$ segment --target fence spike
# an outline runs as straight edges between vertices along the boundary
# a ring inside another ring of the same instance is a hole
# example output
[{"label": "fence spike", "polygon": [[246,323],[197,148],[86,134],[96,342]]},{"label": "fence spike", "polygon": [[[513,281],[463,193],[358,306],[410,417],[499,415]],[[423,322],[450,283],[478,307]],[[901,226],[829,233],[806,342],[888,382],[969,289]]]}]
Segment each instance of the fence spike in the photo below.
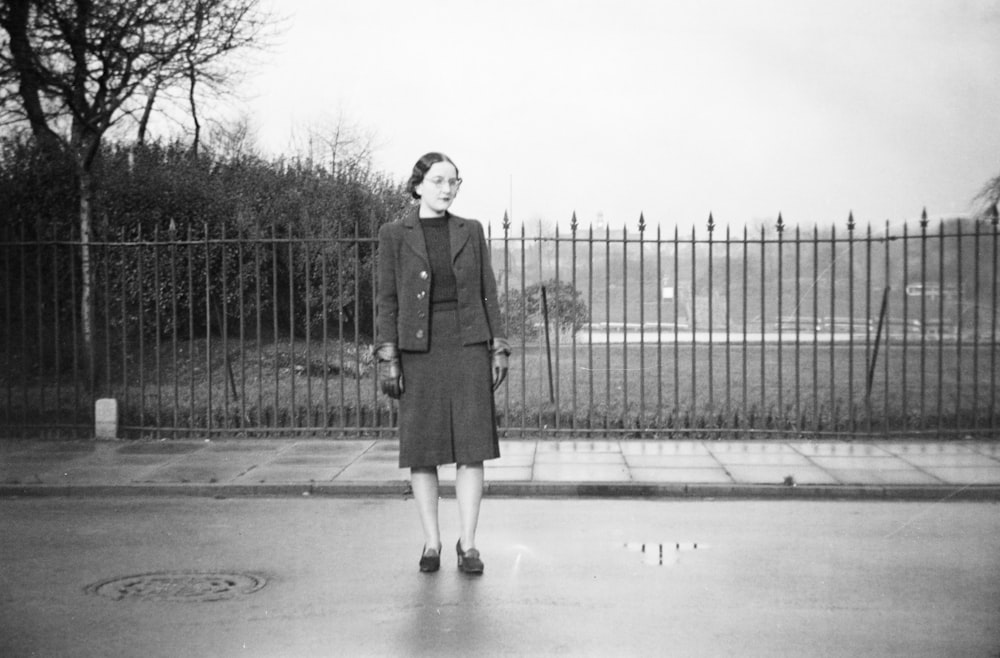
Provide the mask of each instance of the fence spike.
[{"label": "fence spike", "polygon": [[640,212],[639,224],[638,226],[640,233],[644,232],[644,231],[646,227],[646,221],[645,221],[643,212]]},{"label": "fence spike", "polygon": [[782,214],[779,210],[779,214],[777,220],[777,230],[779,234],[783,233],[785,227],[785,223]]},{"label": "fence spike", "polygon": [[847,225],[849,231],[853,231],[856,225],[855,221],[853,217],[853,211],[849,211],[849,216],[848,220]]},{"label": "fence spike", "polygon": [[998,210],[998,204],[996,201],[992,206],[988,213],[990,217],[990,221],[993,226],[996,227],[1000,224],[1000,210]]},{"label": "fence spike", "polygon": [[926,229],[928,222],[928,217],[926,207],[924,207],[922,211],[921,217],[920,224],[922,228]]},{"label": "fence spike", "polygon": [[505,210],[502,222],[502,227],[505,233],[509,231],[510,225],[510,221],[507,209]]},{"label": "fence spike", "polygon": [[578,226],[578,221],[577,216],[575,210],[572,212],[571,223],[571,232],[576,233]]},{"label": "fence spike", "polygon": [[708,219],[707,228],[710,233],[714,231],[716,224],[711,210]]}]

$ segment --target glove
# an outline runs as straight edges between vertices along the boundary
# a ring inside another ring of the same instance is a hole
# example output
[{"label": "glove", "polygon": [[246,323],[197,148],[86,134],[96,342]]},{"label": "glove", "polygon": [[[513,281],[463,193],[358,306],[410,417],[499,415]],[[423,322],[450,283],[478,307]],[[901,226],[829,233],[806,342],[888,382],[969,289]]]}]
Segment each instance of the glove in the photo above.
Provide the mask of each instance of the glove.
[{"label": "glove", "polygon": [[403,379],[398,347],[393,343],[385,343],[376,348],[375,355],[378,362],[378,378],[381,391],[390,398],[399,399],[404,391]]},{"label": "glove", "polygon": [[506,378],[508,373],[509,356],[511,352],[509,345],[506,339],[500,338],[494,338],[492,346],[492,362],[493,384],[492,390],[495,392]]}]

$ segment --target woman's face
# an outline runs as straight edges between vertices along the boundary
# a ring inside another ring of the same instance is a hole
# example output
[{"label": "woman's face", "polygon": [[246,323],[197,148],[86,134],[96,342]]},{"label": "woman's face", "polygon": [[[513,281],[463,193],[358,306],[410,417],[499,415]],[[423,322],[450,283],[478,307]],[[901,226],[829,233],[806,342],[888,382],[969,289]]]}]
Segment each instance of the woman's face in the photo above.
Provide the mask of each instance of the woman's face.
[{"label": "woman's face", "polygon": [[420,195],[421,207],[437,215],[442,215],[452,204],[458,193],[461,182],[457,175],[456,167],[448,162],[437,162],[430,167],[420,184],[416,186],[415,191]]}]

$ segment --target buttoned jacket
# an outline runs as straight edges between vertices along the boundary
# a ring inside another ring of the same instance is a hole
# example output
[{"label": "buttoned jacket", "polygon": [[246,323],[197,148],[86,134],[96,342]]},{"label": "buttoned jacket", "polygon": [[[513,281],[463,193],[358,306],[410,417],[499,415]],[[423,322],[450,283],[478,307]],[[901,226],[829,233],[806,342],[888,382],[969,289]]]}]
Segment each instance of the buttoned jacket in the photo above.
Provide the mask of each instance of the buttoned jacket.
[{"label": "buttoned jacket", "polygon": [[[381,226],[378,237],[378,275],[376,343],[396,343],[401,350],[428,352],[432,273],[423,232],[419,219],[419,208],[414,207],[401,219]],[[457,309],[462,342],[467,345],[504,337],[502,332],[496,282],[482,225],[477,221],[449,214],[449,229],[451,260],[457,288]]]}]

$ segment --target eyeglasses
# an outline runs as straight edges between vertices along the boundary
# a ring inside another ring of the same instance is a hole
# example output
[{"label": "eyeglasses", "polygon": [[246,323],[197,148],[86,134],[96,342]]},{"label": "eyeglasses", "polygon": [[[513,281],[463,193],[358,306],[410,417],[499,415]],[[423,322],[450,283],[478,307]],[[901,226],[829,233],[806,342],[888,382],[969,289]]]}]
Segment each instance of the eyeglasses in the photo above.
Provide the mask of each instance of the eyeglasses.
[{"label": "eyeglasses", "polygon": [[432,178],[426,178],[425,181],[440,189],[446,187],[450,189],[458,189],[462,182],[461,178],[446,179],[442,177],[434,177]]}]

